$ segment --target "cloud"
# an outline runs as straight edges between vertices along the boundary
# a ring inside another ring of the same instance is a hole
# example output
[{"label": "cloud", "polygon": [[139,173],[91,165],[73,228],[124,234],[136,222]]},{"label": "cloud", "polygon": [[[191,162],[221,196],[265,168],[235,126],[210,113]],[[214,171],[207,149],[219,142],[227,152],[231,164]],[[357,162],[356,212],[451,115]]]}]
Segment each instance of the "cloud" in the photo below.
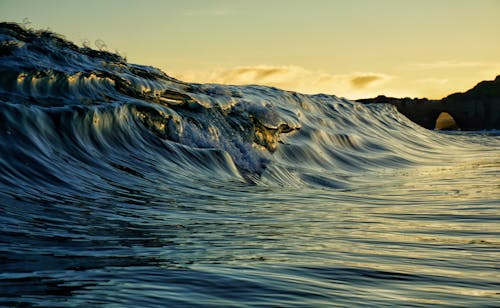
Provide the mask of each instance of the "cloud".
[{"label": "cloud", "polygon": [[189,71],[173,75],[182,80],[190,82],[230,84],[238,85],[255,84],[272,86],[287,90],[295,91],[303,93],[327,93],[341,96],[356,97],[362,97],[381,90],[375,88],[394,77],[385,74],[368,72],[357,72],[349,74],[332,74],[315,70],[309,70],[299,66],[283,66],[258,65],[254,66],[240,66],[232,68],[220,69],[216,69],[209,71]]},{"label": "cloud", "polygon": [[237,68],[230,71],[234,77],[238,78],[240,76],[247,75],[257,81],[265,79],[278,74],[286,74],[289,69],[282,67],[240,67],[242,68]]},{"label": "cloud", "polygon": [[278,81],[289,78],[298,72],[294,72],[298,68],[288,67],[258,66],[245,66],[222,70],[215,70],[211,75],[215,82],[222,83],[228,83],[245,84],[250,83],[255,84],[280,82]]},{"label": "cloud", "polygon": [[357,76],[352,78],[351,81],[352,85],[357,88],[365,88],[371,84],[377,81],[383,80],[384,78],[383,76],[379,75],[360,75],[362,76]]}]

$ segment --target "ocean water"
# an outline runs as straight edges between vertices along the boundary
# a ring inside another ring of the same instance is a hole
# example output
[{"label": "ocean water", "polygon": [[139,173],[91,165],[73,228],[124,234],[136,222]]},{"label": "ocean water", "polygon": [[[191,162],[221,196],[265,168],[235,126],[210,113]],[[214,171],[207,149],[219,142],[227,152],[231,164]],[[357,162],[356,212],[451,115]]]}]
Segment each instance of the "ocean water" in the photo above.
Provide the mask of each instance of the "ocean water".
[{"label": "ocean water", "polygon": [[331,95],[307,95],[261,86],[231,86],[184,83],[152,67],[130,64],[116,54],[77,46],[55,34],[24,29],[14,24],[0,25],[0,305],[7,306],[212,307],[318,307],[322,306],[489,307],[500,306],[500,137],[498,132],[435,132],[418,127],[390,106],[363,105]]}]

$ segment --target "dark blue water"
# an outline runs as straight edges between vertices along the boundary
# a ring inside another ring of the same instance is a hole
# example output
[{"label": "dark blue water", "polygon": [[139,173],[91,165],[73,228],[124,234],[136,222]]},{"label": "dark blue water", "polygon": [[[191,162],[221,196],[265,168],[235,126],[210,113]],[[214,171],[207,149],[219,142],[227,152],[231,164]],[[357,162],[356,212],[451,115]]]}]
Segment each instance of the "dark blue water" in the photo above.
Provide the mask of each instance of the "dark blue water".
[{"label": "dark blue water", "polygon": [[500,303],[499,257],[500,253],[500,137],[495,133],[438,133],[418,127],[389,106],[366,106],[329,95],[305,95],[262,86],[229,86],[183,83],[154,68],[130,64],[116,54],[79,47],[54,34],[23,29],[13,24],[0,24],[0,306],[124,306],[128,307],[181,306],[277,306],[406,306],[493,307]]}]

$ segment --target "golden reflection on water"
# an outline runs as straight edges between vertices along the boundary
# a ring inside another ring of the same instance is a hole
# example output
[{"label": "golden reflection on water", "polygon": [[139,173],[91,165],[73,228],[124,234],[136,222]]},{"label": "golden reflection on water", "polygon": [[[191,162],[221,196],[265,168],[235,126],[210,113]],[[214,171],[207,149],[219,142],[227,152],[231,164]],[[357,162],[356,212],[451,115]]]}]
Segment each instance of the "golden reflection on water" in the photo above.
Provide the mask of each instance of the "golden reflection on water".
[{"label": "golden reflection on water", "polygon": [[[301,254],[301,262],[381,271],[414,275],[416,280],[437,279],[433,287],[426,283],[405,282],[395,283],[394,289],[367,285],[365,291],[386,298],[393,298],[410,303],[444,305],[450,301],[440,299],[458,295],[499,299],[500,293],[487,284],[483,288],[478,286],[478,281],[495,281],[497,274],[496,268],[500,246],[498,221],[500,197],[500,183],[497,175],[500,168],[500,158],[495,151],[490,151],[479,157],[464,155],[457,157],[438,156],[434,164],[423,164],[403,169],[387,169],[375,174],[364,174],[357,178],[350,178],[351,182],[360,184],[355,189],[342,191],[311,191],[311,199],[317,202],[314,206],[300,201],[283,205],[290,214],[290,219],[283,218],[288,224],[276,238],[285,241],[290,255]],[[291,262],[295,258],[282,254],[275,259],[267,257],[266,262]],[[449,285],[441,281],[462,281],[464,285]],[[268,244],[269,249],[280,247],[279,241]],[[274,211],[284,213],[274,205]],[[429,293],[432,297],[420,296]],[[311,206],[318,210],[311,211]],[[298,232],[291,232],[290,227]]]}]

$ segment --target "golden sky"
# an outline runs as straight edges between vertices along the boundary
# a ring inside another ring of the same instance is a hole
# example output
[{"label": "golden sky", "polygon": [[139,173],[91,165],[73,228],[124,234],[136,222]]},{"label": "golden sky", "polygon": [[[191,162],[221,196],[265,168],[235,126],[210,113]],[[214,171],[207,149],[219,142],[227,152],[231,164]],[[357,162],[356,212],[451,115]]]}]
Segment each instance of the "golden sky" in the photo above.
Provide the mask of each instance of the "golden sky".
[{"label": "golden sky", "polygon": [[234,84],[262,84],[305,93],[326,93],[349,98],[371,97],[379,95],[440,98],[454,92],[467,90],[482,80],[494,79],[500,72],[500,0],[223,0],[181,0],[177,1],[159,0],[87,0],[83,1],[35,0],[0,0],[0,20],[24,23],[36,29],[49,29],[78,44],[103,40],[110,51],[117,51],[126,56],[129,62],[158,67],[170,75],[186,81]]}]

